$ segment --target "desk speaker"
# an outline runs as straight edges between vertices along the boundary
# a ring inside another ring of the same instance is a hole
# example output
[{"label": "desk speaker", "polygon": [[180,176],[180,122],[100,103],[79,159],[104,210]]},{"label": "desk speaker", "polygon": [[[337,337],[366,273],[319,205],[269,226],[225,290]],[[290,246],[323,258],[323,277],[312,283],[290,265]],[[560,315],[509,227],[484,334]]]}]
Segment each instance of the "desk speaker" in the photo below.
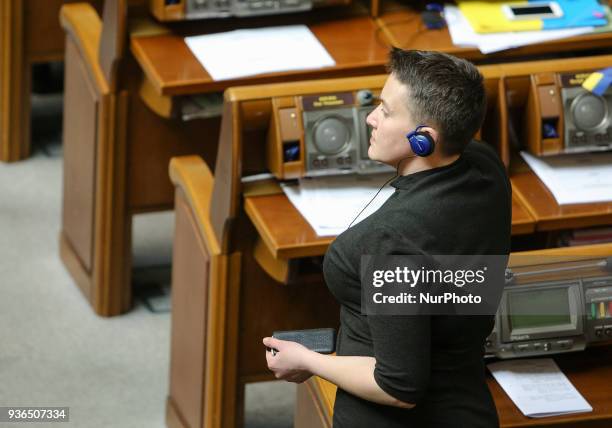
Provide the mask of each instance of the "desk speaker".
[{"label": "desk speaker", "polygon": [[566,153],[589,152],[612,149],[612,88],[608,89],[602,96],[596,95],[584,89],[581,85],[591,72],[580,73],[545,73],[532,75],[524,127],[524,134],[528,149],[532,153],[539,156],[554,155]]}]

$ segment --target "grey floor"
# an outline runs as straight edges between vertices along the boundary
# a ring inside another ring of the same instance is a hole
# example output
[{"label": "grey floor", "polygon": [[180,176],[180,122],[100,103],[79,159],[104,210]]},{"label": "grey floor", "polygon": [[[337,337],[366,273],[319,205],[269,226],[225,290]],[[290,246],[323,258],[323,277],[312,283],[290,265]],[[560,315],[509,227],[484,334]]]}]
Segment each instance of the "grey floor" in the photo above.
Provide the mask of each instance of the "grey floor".
[{"label": "grey floor", "polygon": [[[162,312],[152,312],[139,298],[128,315],[105,319],[94,314],[60,261],[58,253],[62,179],[61,118],[61,96],[35,97],[33,109],[34,151],[32,158],[17,163],[0,165],[0,406],[70,406],[70,422],[64,425],[52,424],[48,426],[101,427],[165,427],[164,410],[168,381],[170,313],[162,311],[164,304],[169,306],[169,299],[162,296],[152,303]],[[137,216],[134,226],[134,257],[138,291],[153,283],[164,285],[168,278],[173,228],[172,212]],[[282,381],[248,385],[246,395],[246,426],[250,428],[279,428],[292,426],[295,386]],[[46,426],[42,424],[0,424],[0,426]]]}]

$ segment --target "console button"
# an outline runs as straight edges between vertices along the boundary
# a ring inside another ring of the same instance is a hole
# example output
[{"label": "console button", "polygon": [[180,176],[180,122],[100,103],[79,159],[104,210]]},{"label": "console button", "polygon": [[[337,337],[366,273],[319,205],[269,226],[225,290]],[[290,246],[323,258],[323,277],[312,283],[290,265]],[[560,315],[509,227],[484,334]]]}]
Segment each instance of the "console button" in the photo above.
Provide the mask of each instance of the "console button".
[{"label": "console button", "polygon": [[519,345],[514,345],[514,347],[515,351],[520,352],[525,352],[529,350],[530,349],[530,345],[528,344],[517,344]]},{"label": "console button", "polygon": [[551,346],[549,342],[545,342],[543,345],[543,350],[545,351],[549,351],[551,348]]},{"label": "console button", "polygon": [[603,333],[603,327],[595,327],[594,332],[596,337],[602,337]]},{"label": "console button", "polygon": [[555,343],[562,349],[571,349],[573,342],[572,340],[560,340]]}]

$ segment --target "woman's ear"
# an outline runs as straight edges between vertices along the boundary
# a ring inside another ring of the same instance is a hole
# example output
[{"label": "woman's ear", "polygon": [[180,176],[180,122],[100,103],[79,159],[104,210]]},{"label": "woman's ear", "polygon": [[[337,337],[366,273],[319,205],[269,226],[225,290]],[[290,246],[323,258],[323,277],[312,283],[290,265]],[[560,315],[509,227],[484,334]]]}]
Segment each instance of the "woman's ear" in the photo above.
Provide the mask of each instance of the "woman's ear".
[{"label": "woman's ear", "polygon": [[436,145],[439,143],[440,139],[440,135],[438,131],[434,128],[427,126],[424,127],[419,130],[422,132],[427,132],[431,137]]}]

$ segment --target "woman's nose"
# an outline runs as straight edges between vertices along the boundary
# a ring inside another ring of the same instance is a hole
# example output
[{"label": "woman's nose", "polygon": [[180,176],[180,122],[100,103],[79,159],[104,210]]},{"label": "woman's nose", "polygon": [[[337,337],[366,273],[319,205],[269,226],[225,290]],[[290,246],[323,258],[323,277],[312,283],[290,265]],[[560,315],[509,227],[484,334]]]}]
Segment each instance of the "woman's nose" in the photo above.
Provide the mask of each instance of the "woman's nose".
[{"label": "woman's nose", "polygon": [[375,117],[376,110],[373,110],[366,118],[366,124],[374,128],[375,128],[375,120],[374,115]]}]

